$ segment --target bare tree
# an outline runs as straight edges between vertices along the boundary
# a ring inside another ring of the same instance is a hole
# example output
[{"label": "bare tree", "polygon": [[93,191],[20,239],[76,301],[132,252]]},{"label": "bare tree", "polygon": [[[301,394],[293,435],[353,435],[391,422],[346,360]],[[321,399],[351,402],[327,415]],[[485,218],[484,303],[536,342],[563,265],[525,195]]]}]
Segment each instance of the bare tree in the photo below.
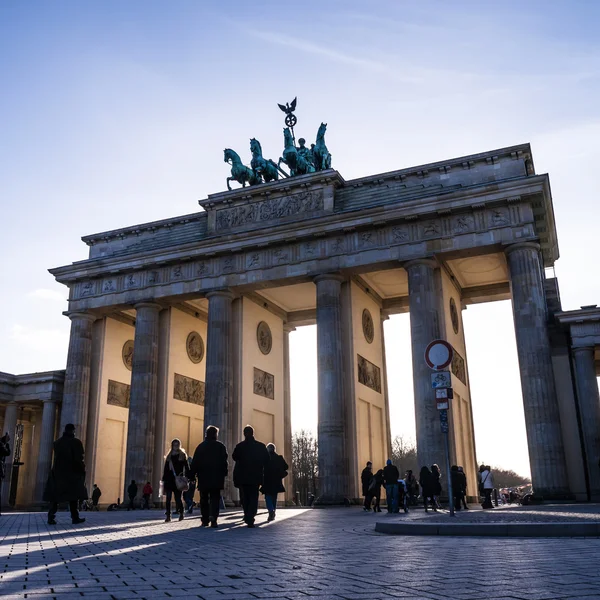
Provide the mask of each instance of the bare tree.
[{"label": "bare tree", "polygon": [[419,469],[417,458],[416,445],[412,440],[408,440],[400,435],[396,435],[392,441],[392,460],[399,470],[402,477],[407,470],[412,470],[415,476],[418,477]]},{"label": "bare tree", "polygon": [[531,483],[531,479],[520,475],[513,470],[500,468],[501,467],[492,467],[493,478],[495,487],[500,488],[516,487]]},{"label": "bare tree", "polygon": [[317,440],[311,432],[303,430],[294,433],[292,444],[292,468],[294,493],[300,492],[300,500],[303,505],[307,505],[309,494],[317,495],[318,470],[318,445]]}]

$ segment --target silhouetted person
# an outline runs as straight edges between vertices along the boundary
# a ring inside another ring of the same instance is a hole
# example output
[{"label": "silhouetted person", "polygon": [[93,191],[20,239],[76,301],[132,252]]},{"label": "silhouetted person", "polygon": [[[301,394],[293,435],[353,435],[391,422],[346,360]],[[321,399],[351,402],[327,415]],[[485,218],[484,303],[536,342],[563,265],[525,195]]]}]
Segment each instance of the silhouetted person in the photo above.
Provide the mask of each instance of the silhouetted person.
[{"label": "silhouetted person", "polygon": [[369,488],[373,480],[372,463],[371,461],[367,461],[366,465],[361,474],[362,494],[364,498],[364,503],[363,510],[370,511],[370,499],[368,504]]},{"label": "silhouetted person", "polygon": [[85,484],[85,475],[84,450],[82,442],[75,437],[75,425],[67,424],[61,438],[57,439],[53,444],[54,452],[54,461],[47,482],[43,497],[44,501],[50,502],[48,514],[48,524],[56,524],[55,518],[59,503],[68,502],[73,524],[84,523],[85,519],[79,517],[78,506],[79,501],[86,500],[88,496]]},{"label": "silhouetted person", "polygon": [[[2,488],[4,480],[7,476],[5,459],[11,454],[10,441],[10,436],[8,432],[6,432],[5,435],[0,438],[0,499],[2,492]],[[1,505],[0,507],[0,515],[1,513]]]},{"label": "silhouetted person", "polygon": [[441,478],[441,472],[439,466],[436,464],[432,464],[431,471],[433,483],[433,503],[436,508],[441,508],[440,504],[439,499],[442,493]]},{"label": "silhouetted person", "polygon": [[264,473],[264,482],[261,491],[265,496],[265,500],[269,514],[268,519],[269,522],[274,520],[276,515],[277,501],[278,494],[286,492],[283,484],[283,480],[288,474],[288,465],[283,456],[276,453],[276,448],[273,443],[269,443],[266,448],[269,453],[270,459]]},{"label": "silhouetted person", "polygon": [[420,472],[419,481],[421,488],[424,507],[426,512],[428,512],[428,500],[431,500],[433,511],[438,511],[434,500],[435,486],[433,475],[427,466],[423,466]]},{"label": "silhouetted person", "polygon": [[259,489],[264,480],[264,471],[270,462],[270,457],[265,445],[254,438],[254,429],[250,426],[246,426],[243,431],[245,439],[235,447],[232,457],[235,462],[233,478],[235,487],[239,488],[241,502],[244,512],[244,521],[249,527],[253,527],[258,508]]},{"label": "silhouetted person", "polygon": [[417,503],[416,500],[419,494],[419,483],[414,475],[412,470],[407,470],[404,479],[407,489],[408,499],[408,503],[411,505],[416,506]]},{"label": "silhouetted person", "polygon": [[135,481],[133,479],[127,489],[127,493],[129,498],[129,505],[127,511],[135,509],[134,503],[137,495],[138,487]]},{"label": "silhouetted person", "polygon": [[365,499],[365,506],[369,512],[374,498],[375,502],[373,508],[373,512],[381,512],[380,506],[381,488],[384,482],[384,472],[382,468],[374,474],[368,490],[368,493]]},{"label": "silhouetted person", "polygon": [[184,510],[182,500],[182,491],[177,488],[176,477],[189,477],[189,471],[186,451],[181,447],[181,443],[179,439],[173,439],[171,443],[171,448],[165,458],[165,462],[163,472],[163,485],[166,496],[166,517],[165,522],[171,522],[171,507],[172,497],[175,496],[176,509],[179,514],[179,521],[184,520]]},{"label": "silhouetted person", "polygon": [[100,498],[102,494],[101,490],[100,489],[97,485],[98,484],[94,484],[93,487],[92,496],[91,494],[92,502],[92,510],[99,511],[98,504]]},{"label": "silhouetted person", "polygon": [[153,489],[151,484],[150,481],[146,481],[148,482],[144,485],[142,492],[143,504],[142,508],[144,509],[148,509],[150,508],[149,504],[151,496],[153,492]]},{"label": "silhouetted person", "polygon": [[459,479],[460,493],[459,500],[465,510],[469,508],[466,500],[467,490],[467,480],[466,475],[462,466],[458,466],[459,475]]},{"label": "silhouetted person", "polygon": [[191,466],[191,479],[197,477],[200,496],[201,524],[205,527],[209,525],[214,528],[219,527],[217,522],[219,515],[221,492],[224,488],[226,477],[228,473],[228,456],[226,448],[218,439],[219,429],[213,425],[206,428],[205,439],[195,450]]},{"label": "silhouetted person", "polygon": [[494,488],[494,484],[490,466],[481,465],[479,474],[480,488],[480,492],[484,497],[482,508],[487,509],[493,509],[492,494]]},{"label": "silhouetted person", "polygon": [[460,473],[457,465],[451,465],[451,480],[453,495],[452,501],[454,505],[455,510],[458,511],[462,509],[461,502],[461,490]]},{"label": "silhouetted person", "polygon": [[399,486],[398,481],[400,478],[400,474],[398,468],[394,465],[392,463],[391,459],[388,459],[383,470],[384,484],[385,484],[387,508],[388,513],[395,513],[399,512]]}]

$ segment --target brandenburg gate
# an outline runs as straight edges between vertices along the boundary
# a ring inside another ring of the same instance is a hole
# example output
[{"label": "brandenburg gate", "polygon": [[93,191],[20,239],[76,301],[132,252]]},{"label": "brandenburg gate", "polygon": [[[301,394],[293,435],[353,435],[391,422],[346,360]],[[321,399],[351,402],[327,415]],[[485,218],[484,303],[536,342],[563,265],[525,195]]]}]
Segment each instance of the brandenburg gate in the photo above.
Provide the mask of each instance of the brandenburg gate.
[{"label": "brandenburg gate", "polygon": [[[205,425],[217,425],[229,449],[240,439],[243,426],[252,423],[260,440],[275,443],[291,463],[289,333],[298,327],[316,323],[318,346],[319,503],[335,505],[360,496],[360,471],[367,459],[382,467],[391,450],[390,417],[387,381],[383,322],[392,314],[409,312],[410,318],[418,458],[421,464],[442,463],[445,450],[424,350],[431,340],[442,337],[453,345],[452,382],[455,393],[450,412],[451,462],[464,465],[472,495],[477,488],[474,431],[462,311],[470,304],[507,299],[512,301],[533,487],[544,498],[586,498],[600,496],[599,404],[594,350],[600,342],[600,314],[593,306],[584,311],[591,333],[573,335],[569,328],[582,326],[575,313],[561,313],[557,281],[544,275],[559,256],[548,174],[536,174],[530,145],[526,144],[350,180],[323,162],[319,170],[214,194],[200,201],[203,211],[84,237],[90,256],[85,260],[50,270],[58,281],[69,287],[68,313],[71,329],[60,417],[53,431],[41,431],[47,455],[49,442],[67,422],[74,422],[85,445],[89,484],[98,482],[107,501],[122,497],[128,481],[153,482],[156,496],[169,441],[178,436],[189,451],[202,440]],[[36,478],[42,482],[50,464],[45,460]],[[234,488],[228,487],[228,500],[236,500]]]}]

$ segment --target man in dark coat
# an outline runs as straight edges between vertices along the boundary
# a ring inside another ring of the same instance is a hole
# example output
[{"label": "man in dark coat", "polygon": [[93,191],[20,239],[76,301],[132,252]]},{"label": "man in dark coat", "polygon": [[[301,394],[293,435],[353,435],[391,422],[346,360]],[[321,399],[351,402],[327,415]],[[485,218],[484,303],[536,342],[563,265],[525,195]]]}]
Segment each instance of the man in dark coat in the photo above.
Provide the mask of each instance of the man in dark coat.
[{"label": "man in dark coat", "polygon": [[228,456],[226,448],[218,439],[219,429],[213,425],[206,428],[205,439],[196,449],[191,463],[191,479],[197,477],[200,496],[201,524],[204,528],[209,525],[214,528],[218,528],[218,522],[221,496],[221,492],[224,488],[225,480],[228,473]]},{"label": "man in dark coat", "polygon": [[265,500],[269,514],[268,521],[273,521],[276,515],[277,499],[278,494],[286,492],[282,481],[288,474],[288,465],[283,456],[276,453],[276,446],[272,443],[268,443],[267,448],[269,453],[270,459],[264,473],[264,482],[261,491],[265,496]]},{"label": "man in dark coat", "polygon": [[[6,466],[5,462],[7,457],[11,455],[10,440],[10,436],[8,432],[6,432],[5,435],[0,438],[0,497],[1,497],[3,481],[7,477]],[[0,508],[0,515],[1,513],[1,506]]]},{"label": "man in dark coat", "polygon": [[75,426],[71,424],[66,424],[63,436],[54,442],[54,462],[46,486],[43,499],[50,503],[48,514],[48,524],[56,524],[55,518],[58,508],[58,503],[68,502],[73,524],[84,523],[85,519],[79,517],[78,506],[79,501],[88,499],[85,483],[84,449],[81,441],[75,437]]},{"label": "man in dark coat", "polygon": [[386,494],[387,509],[388,513],[395,513],[399,512],[399,488],[398,481],[400,478],[399,469],[393,464],[391,459],[388,459],[383,470],[384,482]]},{"label": "man in dark coat", "polygon": [[93,485],[92,498],[92,510],[99,511],[98,505],[100,497],[101,497],[102,493],[100,489],[96,484]]},{"label": "man in dark coat", "polygon": [[127,493],[129,498],[129,505],[127,511],[136,509],[134,503],[137,495],[138,487],[135,481],[133,479],[127,489]]},{"label": "man in dark coat", "polygon": [[362,494],[365,499],[364,504],[364,511],[370,511],[370,506],[371,505],[367,506],[367,499],[369,496],[369,488],[373,480],[372,463],[371,461],[367,461],[366,465],[361,474]]},{"label": "man in dark coat", "polygon": [[264,472],[270,462],[270,456],[265,445],[254,438],[254,429],[250,426],[246,426],[243,431],[245,439],[235,447],[232,457],[235,462],[233,478],[235,487],[239,488],[241,502],[244,512],[244,521],[249,527],[253,527],[258,508],[259,489],[264,479]]}]

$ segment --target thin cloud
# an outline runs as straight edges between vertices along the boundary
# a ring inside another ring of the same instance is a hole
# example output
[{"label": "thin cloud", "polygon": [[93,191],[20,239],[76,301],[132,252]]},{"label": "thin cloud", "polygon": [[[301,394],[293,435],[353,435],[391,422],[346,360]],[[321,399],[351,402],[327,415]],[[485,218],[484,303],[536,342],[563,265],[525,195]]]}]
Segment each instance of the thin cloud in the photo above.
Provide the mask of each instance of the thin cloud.
[{"label": "thin cloud", "polygon": [[67,330],[51,329],[44,329],[26,326],[17,323],[12,326],[10,335],[10,339],[18,345],[35,350],[39,352],[55,352],[66,356],[66,352],[68,344],[69,334]]}]

